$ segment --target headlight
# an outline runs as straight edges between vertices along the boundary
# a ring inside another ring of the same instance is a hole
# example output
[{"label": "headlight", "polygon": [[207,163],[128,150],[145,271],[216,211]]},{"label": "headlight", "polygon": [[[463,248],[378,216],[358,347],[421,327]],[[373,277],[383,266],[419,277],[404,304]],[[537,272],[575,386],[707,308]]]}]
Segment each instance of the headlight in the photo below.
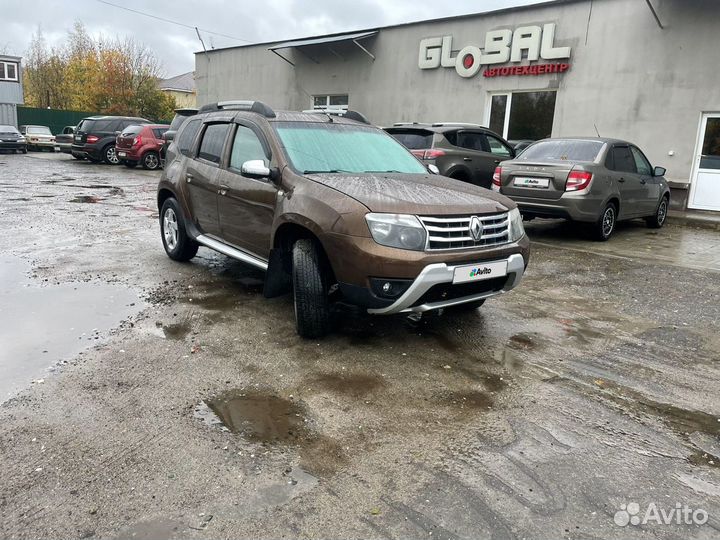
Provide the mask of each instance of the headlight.
[{"label": "headlight", "polygon": [[18,142],[26,142],[26,141],[25,137],[19,137],[18,140]]},{"label": "headlight", "polygon": [[424,250],[426,242],[426,232],[424,228],[416,217],[412,215],[392,214],[382,214],[370,213],[365,216],[371,233],[373,238],[377,243],[385,246],[403,249],[420,251]]},{"label": "headlight", "polygon": [[515,242],[521,239],[525,234],[521,214],[518,208],[516,208],[509,211],[508,215],[509,223],[509,242]]}]

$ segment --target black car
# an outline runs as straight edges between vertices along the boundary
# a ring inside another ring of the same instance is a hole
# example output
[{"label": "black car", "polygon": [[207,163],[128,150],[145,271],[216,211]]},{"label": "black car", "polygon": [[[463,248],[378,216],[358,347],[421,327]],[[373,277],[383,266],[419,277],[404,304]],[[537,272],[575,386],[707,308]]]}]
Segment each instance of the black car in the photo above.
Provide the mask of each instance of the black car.
[{"label": "black car", "polygon": [[71,154],[78,159],[86,158],[94,163],[103,161],[108,164],[118,164],[119,160],[115,151],[116,136],[130,125],[147,124],[151,121],[142,118],[113,116],[95,116],[82,119],[76,128],[71,149]]},{"label": "black car", "polygon": [[163,135],[164,144],[161,148],[160,153],[161,163],[164,163],[167,149],[170,143],[174,139],[175,135],[186,119],[197,114],[199,109],[193,108],[180,108],[175,110],[175,116],[172,121],[168,130]]},{"label": "black car", "polygon": [[25,138],[14,126],[8,125],[0,125],[0,150],[8,150],[13,152],[20,151],[25,154],[27,153],[27,143]]},{"label": "black car", "polygon": [[490,188],[495,169],[502,161],[514,158],[516,153],[509,143],[492,131],[477,124],[443,123],[424,124],[420,123],[398,123],[385,130],[407,148],[427,166],[435,165],[440,174],[446,176],[483,187]]}]

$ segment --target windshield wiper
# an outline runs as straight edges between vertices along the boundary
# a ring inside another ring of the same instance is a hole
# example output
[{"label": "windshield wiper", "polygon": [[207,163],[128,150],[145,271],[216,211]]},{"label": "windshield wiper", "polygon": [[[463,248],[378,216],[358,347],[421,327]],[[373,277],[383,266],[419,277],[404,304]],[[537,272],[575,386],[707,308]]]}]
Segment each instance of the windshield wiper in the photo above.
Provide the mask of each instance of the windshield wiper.
[{"label": "windshield wiper", "polygon": [[355,171],[350,171],[339,169],[331,169],[329,170],[305,170],[304,169],[303,174],[311,174],[332,173],[352,173]]},{"label": "windshield wiper", "polygon": [[365,170],[364,173],[401,173],[401,171],[395,170]]}]

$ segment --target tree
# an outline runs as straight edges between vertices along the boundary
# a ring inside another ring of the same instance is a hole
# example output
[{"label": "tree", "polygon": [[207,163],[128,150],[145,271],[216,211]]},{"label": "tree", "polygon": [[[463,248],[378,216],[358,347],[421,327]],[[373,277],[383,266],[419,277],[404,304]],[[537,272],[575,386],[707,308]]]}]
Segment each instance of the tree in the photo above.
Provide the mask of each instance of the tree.
[{"label": "tree", "polygon": [[90,36],[81,22],[77,21],[63,46],[58,48],[49,48],[40,29],[33,36],[27,58],[25,73],[26,100],[31,106],[94,111],[107,114],[144,116],[153,119],[171,119],[175,103],[174,99],[159,90],[158,85],[161,65],[154,53],[142,44],[130,38],[125,39]]}]

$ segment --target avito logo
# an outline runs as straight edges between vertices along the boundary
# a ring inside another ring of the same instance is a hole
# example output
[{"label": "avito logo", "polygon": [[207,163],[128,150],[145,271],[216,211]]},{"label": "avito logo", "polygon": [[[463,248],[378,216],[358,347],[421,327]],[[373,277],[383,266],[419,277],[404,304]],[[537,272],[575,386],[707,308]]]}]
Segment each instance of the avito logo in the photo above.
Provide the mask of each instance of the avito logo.
[{"label": "avito logo", "polygon": [[487,267],[482,267],[484,268],[475,268],[470,271],[470,277],[474,277],[482,275],[491,274],[492,270],[491,269]]}]

